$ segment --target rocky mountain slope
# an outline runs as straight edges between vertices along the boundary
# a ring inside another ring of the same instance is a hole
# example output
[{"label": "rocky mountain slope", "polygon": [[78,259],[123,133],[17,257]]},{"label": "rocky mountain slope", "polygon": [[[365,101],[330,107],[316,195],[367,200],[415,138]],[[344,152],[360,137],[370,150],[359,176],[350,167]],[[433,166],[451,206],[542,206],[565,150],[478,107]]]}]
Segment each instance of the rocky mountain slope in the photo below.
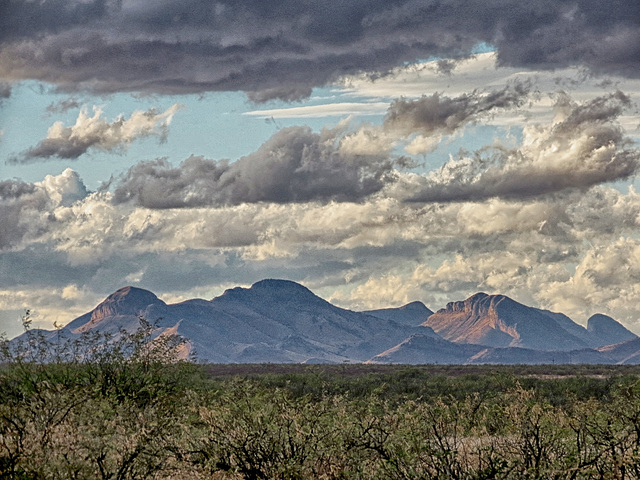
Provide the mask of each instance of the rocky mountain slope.
[{"label": "rocky mountain slope", "polygon": [[600,321],[600,328],[598,333],[580,326],[564,315],[526,306],[502,295],[490,295],[478,293],[463,301],[451,302],[443,309],[439,310],[429,317],[422,325],[431,327],[434,331],[446,339],[456,343],[467,343],[483,345],[491,347],[517,347],[535,350],[558,351],[568,351],[601,346],[607,344],[625,341],[636,336],[611,318],[611,322]]},{"label": "rocky mountain slope", "polygon": [[[223,363],[353,362],[396,363],[640,363],[640,339],[616,321],[603,315],[593,315],[585,329],[563,314],[528,307],[502,295],[477,294],[463,301],[453,302],[434,313],[418,301],[401,307],[358,312],[337,307],[317,296],[300,284],[284,280],[263,280],[248,288],[234,288],[211,300],[195,299],[169,305],[150,292],[136,287],[125,287],[113,293],[91,311],[70,322],[57,334],[72,337],[88,332],[107,332],[117,336],[122,329],[134,332],[141,316],[155,323],[158,335],[167,332],[183,336],[200,361]],[[44,332],[45,336],[52,336],[53,332]]]},{"label": "rocky mountain slope", "polygon": [[402,341],[413,334],[424,332],[434,334],[428,327],[404,325],[390,320],[339,308],[320,298],[303,286],[293,282],[281,280],[265,280],[255,284],[250,288],[234,288],[211,300],[193,299],[181,303],[168,305],[150,292],[135,287],[125,287],[112,294],[92,311],[74,320],[63,329],[65,334],[76,335],[95,329],[116,333],[122,328],[131,331],[138,327],[140,315],[156,323],[159,330],[173,329],[187,339],[201,361],[225,363],[282,362],[302,362],[311,359],[335,362],[350,361],[364,361]]},{"label": "rocky mountain slope", "polygon": [[613,363],[624,364],[640,364],[640,338],[636,338],[625,342],[599,347],[597,350],[605,356],[611,359]]}]

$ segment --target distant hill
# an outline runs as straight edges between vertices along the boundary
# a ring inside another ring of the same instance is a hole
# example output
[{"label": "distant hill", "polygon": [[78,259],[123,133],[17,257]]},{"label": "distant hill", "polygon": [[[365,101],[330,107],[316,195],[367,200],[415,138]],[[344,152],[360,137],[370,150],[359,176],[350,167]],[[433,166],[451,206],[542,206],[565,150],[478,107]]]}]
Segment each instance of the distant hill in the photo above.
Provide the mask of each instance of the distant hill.
[{"label": "distant hill", "polygon": [[612,364],[617,362],[594,349],[583,349],[568,351],[545,351],[514,347],[508,347],[506,348],[490,348],[484,349],[467,360],[467,363],[474,364],[582,364]]},{"label": "distant hill", "polygon": [[[155,323],[157,336],[165,332],[180,334],[187,340],[189,349],[196,352],[198,360],[215,363],[337,363],[348,362],[401,363],[640,363],[640,338],[609,317],[594,314],[585,329],[563,314],[528,307],[502,295],[476,294],[463,301],[452,302],[434,313],[419,301],[400,307],[358,312],[340,308],[322,299],[300,284],[291,281],[270,279],[258,282],[249,288],[232,288],[212,300],[194,299],[174,304],[167,304],[150,291],[130,286],[119,289],[90,311],[72,321],[55,334],[71,338],[86,332],[100,332],[118,336],[121,330],[134,331],[139,325],[139,316]],[[43,331],[44,337],[52,337],[55,332]]]},{"label": "distant hill", "polygon": [[468,363],[469,359],[485,348],[483,346],[467,344],[457,344],[443,339],[436,335],[415,334],[398,345],[375,356],[368,363],[414,364],[461,364]]},{"label": "distant hill", "polygon": [[434,313],[421,302],[415,301],[400,307],[371,310],[362,312],[376,317],[394,321],[403,324],[413,326],[418,326],[425,322],[429,316]]},{"label": "distant hill", "polygon": [[612,360],[612,362],[620,364],[640,364],[640,338],[635,338],[635,339],[624,342],[606,346],[599,347],[597,350],[604,355]]}]

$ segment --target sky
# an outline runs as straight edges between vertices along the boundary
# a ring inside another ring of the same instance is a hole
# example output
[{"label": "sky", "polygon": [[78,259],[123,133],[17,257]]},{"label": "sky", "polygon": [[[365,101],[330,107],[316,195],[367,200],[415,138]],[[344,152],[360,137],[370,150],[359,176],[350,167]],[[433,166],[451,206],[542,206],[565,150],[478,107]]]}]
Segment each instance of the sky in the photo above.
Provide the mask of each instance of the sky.
[{"label": "sky", "polygon": [[391,307],[419,300],[434,310],[478,292],[507,295],[527,305],[563,312],[583,326],[591,314],[606,313],[640,334],[640,147],[640,3],[632,1],[470,0],[211,1],[199,0],[5,0],[0,6],[0,329],[10,337],[20,333],[20,317],[27,308],[35,313],[35,325],[49,329],[87,312],[113,291],[129,284],[151,290],[167,302],[216,297],[232,286],[247,286],[266,277],[295,280],[336,305],[356,310]]}]

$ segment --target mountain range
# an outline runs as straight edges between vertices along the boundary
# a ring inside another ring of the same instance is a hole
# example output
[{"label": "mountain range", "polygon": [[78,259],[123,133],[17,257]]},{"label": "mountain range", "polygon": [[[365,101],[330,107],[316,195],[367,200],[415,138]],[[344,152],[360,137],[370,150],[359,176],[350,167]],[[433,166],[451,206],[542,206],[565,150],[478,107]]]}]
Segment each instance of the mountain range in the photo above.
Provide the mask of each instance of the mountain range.
[{"label": "mountain range", "polygon": [[[212,300],[194,299],[174,304],[167,304],[150,291],[130,286],[117,290],[89,312],[75,319],[62,328],[61,333],[72,338],[86,332],[108,332],[117,336],[121,330],[133,331],[138,327],[141,316],[154,323],[158,333],[176,333],[187,339],[188,351],[195,352],[198,361],[217,363],[331,363],[356,362],[421,364],[430,363],[452,364],[481,363],[529,364],[574,363],[640,363],[640,338],[610,317],[600,314],[590,317],[586,329],[565,315],[523,305],[503,295],[476,294],[463,301],[452,302],[434,313],[421,302],[413,302],[401,307],[357,312],[338,307],[317,296],[304,286],[291,281],[270,279],[257,282],[249,288],[232,288]],[[52,331],[41,331],[45,335],[53,335]]]}]

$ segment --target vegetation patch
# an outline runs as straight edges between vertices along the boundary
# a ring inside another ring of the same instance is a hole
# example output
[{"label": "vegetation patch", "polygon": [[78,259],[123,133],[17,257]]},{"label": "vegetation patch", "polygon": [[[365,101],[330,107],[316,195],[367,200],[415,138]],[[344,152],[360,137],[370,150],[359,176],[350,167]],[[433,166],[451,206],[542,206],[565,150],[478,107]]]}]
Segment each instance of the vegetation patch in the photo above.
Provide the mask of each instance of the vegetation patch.
[{"label": "vegetation patch", "polygon": [[154,336],[154,327],[143,320],[140,329],[114,338],[89,334],[72,339],[46,337],[34,330],[20,346],[3,341],[0,374],[0,477],[10,479],[411,479],[621,479],[640,478],[640,369],[630,366],[488,366],[314,365],[203,365],[179,360],[181,338]]}]

